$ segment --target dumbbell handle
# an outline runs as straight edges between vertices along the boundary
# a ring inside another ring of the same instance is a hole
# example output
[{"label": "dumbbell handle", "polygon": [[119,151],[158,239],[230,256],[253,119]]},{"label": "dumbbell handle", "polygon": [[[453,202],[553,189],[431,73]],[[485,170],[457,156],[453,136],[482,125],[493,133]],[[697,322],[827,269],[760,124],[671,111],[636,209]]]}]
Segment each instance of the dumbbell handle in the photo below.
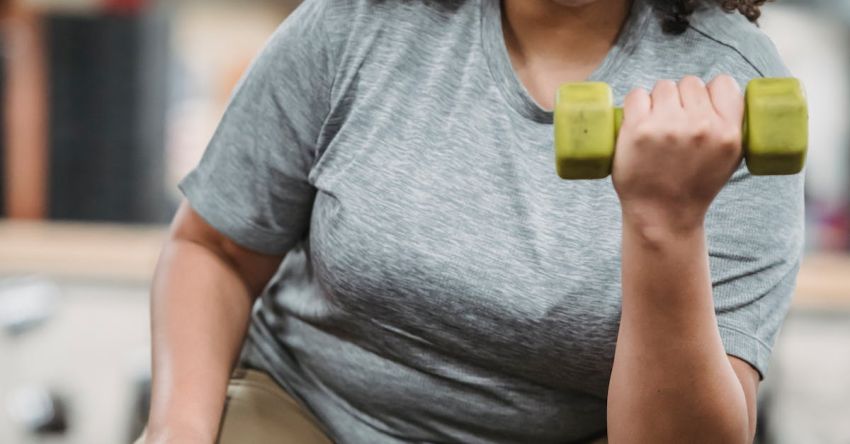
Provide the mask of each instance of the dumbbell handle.
[{"label": "dumbbell handle", "polygon": [[[802,86],[796,78],[766,78],[752,80],[747,86],[745,98],[746,107],[742,131],[742,142],[747,165],[753,175],[777,175],[796,174],[803,169],[808,145],[808,111]],[[554,117],[556,162],[558,174],[565,179],[594,179],[607,177],[611,171],[616,141],[623,119],[623,108],[613,108],[610,87],[603,83],[593,82],[566,84],[559,89]]]}]

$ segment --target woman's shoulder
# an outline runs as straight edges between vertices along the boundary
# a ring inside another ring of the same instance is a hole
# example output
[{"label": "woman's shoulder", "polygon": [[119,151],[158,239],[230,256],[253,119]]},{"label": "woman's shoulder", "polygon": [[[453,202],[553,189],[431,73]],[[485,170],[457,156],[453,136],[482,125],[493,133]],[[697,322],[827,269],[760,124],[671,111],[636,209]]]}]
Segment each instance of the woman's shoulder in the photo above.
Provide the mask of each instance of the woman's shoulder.
[{"label": "woman's shoulder", "polygon": [[306,35],[313,37],[328,48],[334,80],[331,95],[332,102],[338,103],[350,92],[352,84],[367,78],[371,83],[383,72],[395,67],[404,67],[405,74],[410,75],[414,68],[428,65],[428,59],[445,51],[448,40],[459,44],[473,40],[476,27],[480,22],[480,10],[481,0],[304,0],[298,9],[306,8],[311,11],[307,15],[319,18],[311,20],[315,25]]},{"label": "woman's shoulder", "polygon": [[715,47],[727,56],[717,62],[752,68],[754,75],[764,77],[783,77],[789,75],[788,71],[771,39],[755,24],[739,13],[726,11],[716,4],[701,6],[690,19],[690,23],[686,33],[692,38],[701,40],[707,45]]},{"label": "woman's shoulder", "polygon": [[472,25],[476,20],[481,0],[304,0],[289,18],[300,23],[306,37],[313,37],[330,46],[340,62],[358,62],[350,58],[374,53],[376,49],[397,51],[405,44],[427,45],[438,41],[455,30]]}]

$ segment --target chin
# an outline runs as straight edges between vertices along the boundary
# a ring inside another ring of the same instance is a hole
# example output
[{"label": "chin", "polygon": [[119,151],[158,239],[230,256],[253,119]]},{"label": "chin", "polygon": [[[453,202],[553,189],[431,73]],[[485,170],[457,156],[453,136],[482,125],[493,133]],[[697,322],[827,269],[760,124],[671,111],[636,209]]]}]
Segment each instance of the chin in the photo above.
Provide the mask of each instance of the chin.
[{"label": "chin", "polygon": [[578,7],[587,5],[593,3],[597,2],[599,0],[550,0],[554,3],[562,6],[573,7]]}]

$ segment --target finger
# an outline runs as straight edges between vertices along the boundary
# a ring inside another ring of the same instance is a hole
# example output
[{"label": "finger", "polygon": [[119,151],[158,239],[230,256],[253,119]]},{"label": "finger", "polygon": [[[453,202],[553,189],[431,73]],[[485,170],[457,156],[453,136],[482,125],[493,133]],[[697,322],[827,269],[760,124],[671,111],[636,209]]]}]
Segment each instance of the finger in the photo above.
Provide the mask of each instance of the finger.
[{"label": "finger", "polygon": [[700,78],[693,76],[687,76],[680,81],[678,85],[681,101],[684,108],[689,114],[696,115],[709,115],[715,113],[710,96],[705,84]]},{"label": "finger", "polygon": [[652,102],[652,112],[663,111],[679,111],[682,109],[682,105],[677,84],[671,80],[659,80],[656,84],[651,94]]},{"label": "finger", "polygon": [[725,121],[738,124],[742,123],[744,110],[744,102],[740,87],[735,79],[727,75],[721,75],[712,80],[708,86],[709,94],[714,108],[717,113]]},{"label": "finger", "polygon": [[637,120],[641,117],[649,114],[652,106],[652,101],[648,92],[642,88],[635,88],[628,94],[624,100],[624,121]]}]

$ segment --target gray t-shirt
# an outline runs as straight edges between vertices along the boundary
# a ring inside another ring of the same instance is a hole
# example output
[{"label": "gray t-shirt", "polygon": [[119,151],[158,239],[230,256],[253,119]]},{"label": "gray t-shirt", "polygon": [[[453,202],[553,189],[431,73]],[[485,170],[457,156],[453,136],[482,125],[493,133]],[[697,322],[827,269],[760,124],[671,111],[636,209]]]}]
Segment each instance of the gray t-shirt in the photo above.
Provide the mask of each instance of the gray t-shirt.
[{"label": "gray t-shirt", "polygon": [[[196,211],[212,225],[244,247],[271,254],[287,254],[283,266],[256,306],[242,362],[265,369],[315,413],[336,442],[361,444],[415,442],[510,443],[567,443],[600,435],[606,429],[606,398],[620,316],[620,208],[611,180],[563,181],[554,170],[552,115],[531,98],[513,71],[503,38],[499,0],[307,0],[281,25],[240,83],[199,166],[182,181],[181,188]],[[743,358],[764,374],[774,339],[788,308],[801,255],[803,234],[803,177],[752,177],[742,166],[714,202],[706,219],[712,281],[720,334],[728,353]],[[743,17],[710,6],[699,11],[683,36],[664,35],[650,7],[638,0],[614,48],[591,77],[611,83],[618,103],[632,87],[651,88],[657,79],[695,74],[707,80],[725,72],[744,83],[755,77],[788,75],[770,41]]]}]

